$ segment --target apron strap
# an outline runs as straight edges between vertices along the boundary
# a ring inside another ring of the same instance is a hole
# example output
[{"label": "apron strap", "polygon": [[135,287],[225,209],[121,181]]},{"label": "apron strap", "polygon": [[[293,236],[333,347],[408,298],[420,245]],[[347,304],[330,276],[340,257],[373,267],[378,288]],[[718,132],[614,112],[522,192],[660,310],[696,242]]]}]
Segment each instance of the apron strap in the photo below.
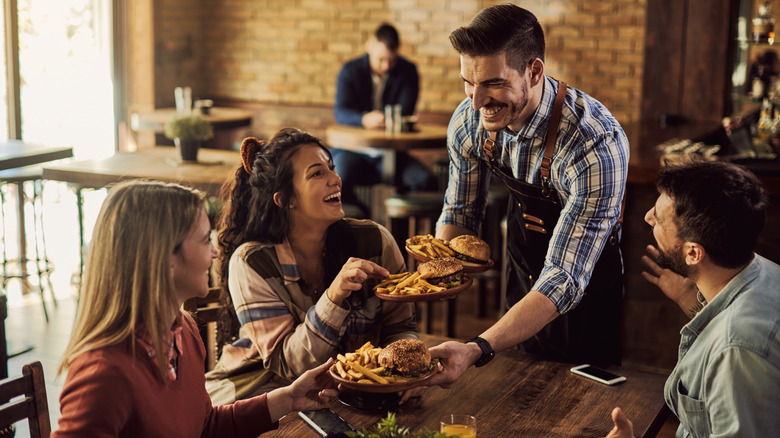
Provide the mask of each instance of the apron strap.
[{"label": "apron strap", "polygon": [[550,116],[546,138],[545,151],[541,164],[540,173],[541,174],[543,194],[547,197],[549,193],[550,171],[557,135],[557,131],[561,116],[567,88],[567,84],[563,81],[559,81],[559,87],[555,99],[551,116]]}]

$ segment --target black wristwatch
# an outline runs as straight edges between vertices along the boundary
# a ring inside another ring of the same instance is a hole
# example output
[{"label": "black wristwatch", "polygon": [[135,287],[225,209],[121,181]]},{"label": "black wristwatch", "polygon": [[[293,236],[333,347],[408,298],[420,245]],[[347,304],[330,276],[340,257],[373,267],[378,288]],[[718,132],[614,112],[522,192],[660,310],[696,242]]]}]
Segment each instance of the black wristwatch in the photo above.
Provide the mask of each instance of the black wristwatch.
[{"label": "black wristwatch", "polygon": [[491,361],[495,355],[494,351],[488,342],[484,339],[478,336],[466,341],[466,343],[474,342],[481,348],[482,354],[474,364],[477,368],[485,365]]}]

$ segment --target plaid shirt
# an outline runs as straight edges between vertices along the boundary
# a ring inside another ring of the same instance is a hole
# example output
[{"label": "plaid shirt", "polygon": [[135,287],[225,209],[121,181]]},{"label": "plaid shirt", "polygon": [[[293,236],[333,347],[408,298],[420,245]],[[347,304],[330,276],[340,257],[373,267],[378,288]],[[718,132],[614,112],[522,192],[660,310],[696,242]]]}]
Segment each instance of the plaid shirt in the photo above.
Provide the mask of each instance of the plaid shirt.
[{"label": "plaid shirt", "polygon": [[[181,339],[183,327],[181,319],[183,317],[179,314],[171,330],[171,336],[166,354],[166,359],[168,371],[168,378],[172,381],[178,380],[178,362],[179,352],[178,345],[182,343]],[[148,331],[143,328],[136,331],[136,341],[144,350],[153,363],[157,365],[157,356]]]},{"label": "plaid shirt", "polygon": [[[238,247],[230,259],[228,282],[230,292],[241,327],[238,340],[224,347],[215,371],[209,373],[207,387],[215,404],[224,404],[252,393],[256,389],[254,381],[268,370],[290,382],[309,369],[318,366],[337,354],[354,351],[368,341],[379,347],[399,339],[417,339],[414,304],[406,302],[381,301],[370,289],[379,281],[371,278],[365,282],[362,290],[354,291],[343,307],[332,302],[324,291],[318,298],[305,294],[300,287],[300,272],[289,241],[278,244],[267,244],[259,242],[247,242]],[[356,251],[352,256],[372,261],[395,273],[405,271],[404,259],[393,237],[385,227],[367,220],[343,219],[355,235]],[[364,296],[366,301],[358,307],[358,296]],[[262,367],[255,367],[259,360]]]},{"label": "plaid shirt", "polygon": [[[620,213],[621,203],[624,194],[629,154],[629,145],[621,126],[601,103],[579,90],[569,87],[566,96],[551,168],[552,187],[559,193],[563,207],[560,218],[553,231],[543,270],[533,287],[551,299],[561,314],[578,305],[590,278],[593,268]],[[449,178],[444,208],[437,225],[452,224],[476,231],[484,218],[490,172],[481,147],[489,134],[481,125],[479,112],[473,109],[471,99],[465,98],[453,114],[448,128]],[[505,171],[520,181],[541,187],[540,167],[544,151],[544,142],[558,82],[546,76],[541,102],[529,121],[518,133],[506,128],[498,132],[496,158]]]}]

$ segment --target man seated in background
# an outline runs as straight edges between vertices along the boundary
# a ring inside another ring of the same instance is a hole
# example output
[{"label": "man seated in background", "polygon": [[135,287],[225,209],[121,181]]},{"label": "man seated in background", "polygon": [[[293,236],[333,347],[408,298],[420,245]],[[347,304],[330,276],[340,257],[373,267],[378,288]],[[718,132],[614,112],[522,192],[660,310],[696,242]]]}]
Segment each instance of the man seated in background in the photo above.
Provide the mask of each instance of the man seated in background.
[{"label": "man seated in background", "polygon": [[[644,218],[652,227],[657,246],[649,248],[659,265],[648,263],[653,272],[646,276],[693,318],[682,330],[678,361],[664,388],[666,403],[681,421],[676,436],[762,437],[776,436],[780,428],[780,416],[773,414],[771,406],[780,406],[780,288],[780,266],[753,252],[766,220],[767,197],[757,178],[751,173],[735,165],[726,163],[700,162],[665,168],[661,171],[658,182],[659,198]],[[615,427],[607,437],[633,437],[632,424],[618,407],[611,412]],[[689,287],[682,277],[692,280],[698,290]],[[699,305],[690,304],[694,295]]]},{"label": "man seated in background", "polygon": [[[336,122],[344,125],[361,126],[367,129],[385,129],[384,106],[400,104],[403,116],[414,115],[419,92],[419,78],[416,65],[397,54],[400,44],[398,32],[391,24],[381,24],[366,44],[367,54],[347,62],[342,68],[338,76],[335,109]],[[371,185],[379,183],[381,179],[382,158],[380,154],[362,153],[338,149],[338,145],[331,145],[334,165],[342,180],[342,202],[359,206],[367,218],[369,210],[355,197],[354,185]],[[399,155],[396,165],[399,169],[400,181],[396,181],[396,189],[401,192],[436,189],[436,181],[431,171],[423,164],[405,153]]]}]

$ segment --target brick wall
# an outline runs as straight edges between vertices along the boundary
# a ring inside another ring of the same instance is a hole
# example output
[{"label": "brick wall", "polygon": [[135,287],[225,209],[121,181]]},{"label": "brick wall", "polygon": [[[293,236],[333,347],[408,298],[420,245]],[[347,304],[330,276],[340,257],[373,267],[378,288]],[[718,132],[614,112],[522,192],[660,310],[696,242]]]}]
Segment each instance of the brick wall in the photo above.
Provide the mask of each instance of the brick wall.
[{"label": "brick wall", "polygon": [[[448,35],[454,28],[467,23],[481,8],[501,2],[482,0],[161,0],[155,4],[155,64],[156,102],[158,106],[173,104],[173,88],[177,85],[191,85],[195,95],[233,101],[324,107],[332,106],[335,93],[335,79],[343,62],[364,53],[364,42],[380,22],[389,21],[398,28],[402,38],[401,54],[417,63],[421,76],[421,93],[417,112],[449,114],[464,97],[457,55],[449,44]],[[645,0],[538,0],[514,2],[536,13],[544,27],[547,41],[546,72],[588,93],[604,103],[622,123],[639,119],[644,39]]]}]

